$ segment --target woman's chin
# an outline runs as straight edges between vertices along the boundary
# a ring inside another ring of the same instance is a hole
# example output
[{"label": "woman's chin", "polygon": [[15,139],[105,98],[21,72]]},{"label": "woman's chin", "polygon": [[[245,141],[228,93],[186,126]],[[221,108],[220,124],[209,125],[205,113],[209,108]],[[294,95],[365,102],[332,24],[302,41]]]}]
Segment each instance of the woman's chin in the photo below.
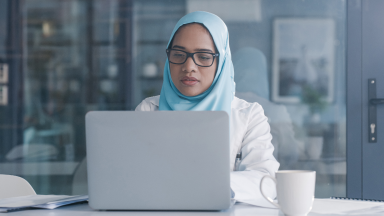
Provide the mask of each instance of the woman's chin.
[{"label": "woman's chin", "polygon": [[180,91],[183,95],[191,97],[196,96],[202,93],[203,92],[198,91],[194,91],[192,90],[191,92],[191,89],[188,89],[188,91]]},{"label": "woman's chin", "polygon": [[187,93],[182,93],[183,95],[191,97],[196,96],[199,94]]}]

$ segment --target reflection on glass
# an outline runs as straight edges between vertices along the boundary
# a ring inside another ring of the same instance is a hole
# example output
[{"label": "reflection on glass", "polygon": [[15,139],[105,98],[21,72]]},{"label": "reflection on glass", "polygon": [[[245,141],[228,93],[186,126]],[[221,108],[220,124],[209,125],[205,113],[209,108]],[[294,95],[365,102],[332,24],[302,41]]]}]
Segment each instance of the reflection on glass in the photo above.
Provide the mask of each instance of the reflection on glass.
[{"label": "reflection on glass", "polygon": [[[22,176],[27,179],[39,194],[77,194],[86,193],[86,164],[84,116],[89,110],[131,110],[146,97],[159,94],[162,86],[162,74],[166,57],[165,49],[174,25],[184,14],[197,10],[211,11],[221,16],[228,26],[236,83],[236,96],[251,102],[258,102],[263,106],[271,127],[275,149],[274,155],[281,162],[281,169],[308,169],[317,171],[316,197],[345,196],[346,173],[345,72],[345,36],[346,2],[342,0],[327,1],[305,0],[228,0],[224,1],[180,0],[96,0],[92,1],[74,0],[65,1],[53,0],[24,0],[20,6],[20,11],[23,15],[22,22],[14,22],[0,12],[0,27],[19,24],[22,41],[22,58],[11,56],[0,59],[0,64],[9,61],[9,80],[18,80],[19,86],[5,85],[10,93],[23,88],[20,94],[9,94],[9,102],[17,101],[23,119],[15,120],[4,114],[0,114],[0,172]],[[11,32],[0,32],[0,55],[7,55],[6,39]],[[2,105],[0,113],[10,113],[15,107]],[[23,67],[15,68],[13,60],[21,59]],[[0,11],[9,6],[7,1],[0,1]]]},{"label": "reflection on glass", "polygon": [[257,102],[262,106],[269,121],[273,138],[272,142],[275,148],[274,152],[274,156],[281,163],[280,169],[291,169],[294,164],[298,162],[299,154],[299,148],[303,146],[295,137],[293,126],[290,116],[285,106],[271,102],[269,99],[270,97],[268,75],[266,58],[261,51],[250,47],[242,48],[233,55],[233,62],[236,73],[235,78],[236,86],[236,96],[249,102]]},{"label": "reflection on glass", "polygon": [[[82,162],[85,157],[85,140],[84,115],[90,110],[109,110],[114,109],[125,110],[131,108],[130,101],[129,77],[130,71],[129,61],[131,49],[129,37],[125,37],[127,32],[131,32],[130,25],[130,16],[131,5],[126,1],[89,1],[73,0],[69,1],[27,0],[14,5],[8,5],[5,0],[0,2],[0,8],[14,7],[20,10],[6,10],[21,13],[23,18],[23,22],[8,20],[1,15],[1,22],[20,30],[20,36],[23,40],[23,71],[19,72],[12,64],[14,56],[9,56],[11,79],[16,79],[23,89],[23,93],[9,98],[21,105],[22,123],[5,121],[4,115],[0,119],[2,125],[16,125],[9,136],[0,136],[2,145],[0,169],[1,173],[18,175],[27,179],[39,194],[64,194],[79,193],[74,188],[79,186],[86,189],[86,179],[82,178]],[[20,87],[9,85],[10,93],[16,91]],[[0,51],[6,49],[1,35]],[[11,32],[6,32],[5,38],[12,36]],[[0,135],[8,132],[2,128]],[[7,137],[18,137],[12,141]],[[3,109],[13,110],[10,106]]]},{"label": "reflection on glass", "polygon": [[[296,1],[290,1],[290,3],[277,5],[276,1],[262,1],[263,8],[266,13],[264,18],[273,20],[269,26],[264,23],[243,24],[244,26],[235,26],[227,23],[229,30],[236,30],[235,35],[231,34],[232,40],[241,41],[241,45],[237,47],[231,46],[235,72],[236,96],[251,102],[257,102],[263,106],[266,115],[269,119],[275,150],[274,155],[281,164],[281,169],[308,169],[317,171],[316,192],[316,197],[345,196],[346,173],[345,138],[345,70],[344,66],[345,56],[343,44],[345,39],[345,5],[343,1],[325,2],[320,4],[324,6],[331,4],[335,6],[334,10],[325,10],[315,7],[314,1],[301,4]],[[273,37],[266,37],[268,31],[273,31]],[[311,13],[324,14],[320,17],[311,16]],[[286,7],[283,18],[280,10]],[[344,11],[343,17],[338,14],[339,10]],[[335,25],[340,27],[335,31]],[[249,39],[250,34],[255,36]]]}]

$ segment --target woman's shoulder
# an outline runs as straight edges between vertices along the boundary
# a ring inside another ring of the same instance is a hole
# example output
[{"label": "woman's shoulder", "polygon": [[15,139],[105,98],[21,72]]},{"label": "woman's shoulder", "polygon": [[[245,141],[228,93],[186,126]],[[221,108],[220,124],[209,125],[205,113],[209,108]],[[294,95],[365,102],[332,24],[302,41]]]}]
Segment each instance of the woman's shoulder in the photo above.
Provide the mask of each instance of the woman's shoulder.
[{"label": "woman's shoulder", "polygon": [[262,107],[259,103],[255,102],[249,102],[243,99],[241,99],[235,96],[232,102],[232,109],[234,109],[236,111],[244,112],[248,113],[253,112],[258,112],[262,111],[263,113],[263,109]]},{"label": "woman's shoulder", "polygon": [[159,101],[160,95],[156,96],[150,97],[145,98],[136,108],[135,111],[154,111],[158,110],[159,105]]},{"label": "woman's shoulder", "polygon": [[[255,102],[248,102],[242,99],[235,97],[234,98],[232,102],[232,110],[236,112],[249,113],[259,112],[262,111],[263,113],[263,109],[259,103]],[[159,104],[160,95],[156,95],[158,96],[149,97],[145,98],[136,108],[135,111],[154,111],[158,110]]]}]

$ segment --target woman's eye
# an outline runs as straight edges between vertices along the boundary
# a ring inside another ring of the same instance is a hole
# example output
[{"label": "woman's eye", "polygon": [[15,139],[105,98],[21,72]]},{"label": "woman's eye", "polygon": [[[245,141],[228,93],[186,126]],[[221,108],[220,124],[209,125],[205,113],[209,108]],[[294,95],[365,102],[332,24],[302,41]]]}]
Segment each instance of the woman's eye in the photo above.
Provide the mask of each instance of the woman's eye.
[{"label": "woman's eye", "polygon": [[180,58],[178,57],[183,57],[186,55],[182,53],[175,53],[171,56],[176,57]]},{"label": "woman's eye", "polygon": [[206,61],[207,60],[211,60],[212,56],[211,55],[203,54],[198,56],[200,60]]}]

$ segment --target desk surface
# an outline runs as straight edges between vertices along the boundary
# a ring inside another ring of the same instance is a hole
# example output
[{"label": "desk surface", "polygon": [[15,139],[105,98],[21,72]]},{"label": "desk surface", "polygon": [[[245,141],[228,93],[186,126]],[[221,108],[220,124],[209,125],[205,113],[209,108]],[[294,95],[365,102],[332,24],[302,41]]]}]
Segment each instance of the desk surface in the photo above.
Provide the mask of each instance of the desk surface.
[{"label": "desk surface", "polygon": [[[173,211],[95,211],[90,208],[87,204],[77,204],[59,208],[54,210],[36,209],[19,211],[7,213],[3,213],[4,216],[62,216],[66,215],[77,216],[101,216],[118,215],[116,216],[125,215],[154,216],[166,216],[170,215],[179,216],[210,216],[214,215],[231,216],[284,216],[283,213],[276,209],[261,208],[245,204],[237,204],[228,210],[219,212],[209,212]],[[308,216],[333,216],[329,214],[326,215],[310,213]],[[373,214],[369,216],[376,215]]]}]

